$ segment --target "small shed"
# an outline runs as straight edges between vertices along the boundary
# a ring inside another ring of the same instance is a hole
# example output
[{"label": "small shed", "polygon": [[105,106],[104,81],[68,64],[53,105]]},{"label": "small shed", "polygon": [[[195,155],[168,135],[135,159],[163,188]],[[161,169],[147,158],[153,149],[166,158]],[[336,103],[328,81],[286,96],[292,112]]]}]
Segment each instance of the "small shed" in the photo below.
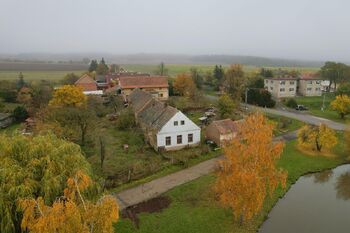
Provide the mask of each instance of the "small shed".
[{"label": "small shed", "polygon": [[222,147],[223,145],[231,140],[237,136],[238,129],[238,125],[241,121],[233,121],[230,119],[223,119],[225,120],[221,120],[213,121],[207,128],[205,134],[207,139],[215,142],[218,146]]}]

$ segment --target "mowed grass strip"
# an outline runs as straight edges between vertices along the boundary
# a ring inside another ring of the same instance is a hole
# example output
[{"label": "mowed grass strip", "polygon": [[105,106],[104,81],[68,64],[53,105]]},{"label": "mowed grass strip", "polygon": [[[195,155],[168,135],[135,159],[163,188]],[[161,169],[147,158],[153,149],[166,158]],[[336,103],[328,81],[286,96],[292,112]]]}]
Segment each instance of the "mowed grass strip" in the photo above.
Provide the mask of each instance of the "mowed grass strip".
[{"label": "mowed grass strip", "polygon": [[281,197],[286,193],[291,185],[301,176],[308,173],[336,167],[336,166],[348,161],[347,155],[344,151],[344,144],[342,141],[343,135],[339,134],[340,142],[333,151],[337,156],[333,158],[320,156],[307,156],[298,150],[296,141],[292,141],[287,143],[280,161],[278,165],[288,171],[287,189],[278,188],[272,198],[267,198],[261,213],[252,220],[241,226],[236,222],[233,221],[233,217],[230,209],[222,207],[216,200],[212,187],[215,180],[215,175],[210,175],[204,176],[196,180],[175,188],[165,194],[172,200],[170,207],[159,213],[148,214],[144,213],[139,214],[140,222],[140,226],[138,230],[129,219],[121,219],[115,226],[116,232],[131,233],[151,233],[155,232],[176,233],[183,232],[200,233],[204,232],[219,233],[233,232],[236,233],[252,233],[256,231],[266,218],[269,212],[278,200]]}]

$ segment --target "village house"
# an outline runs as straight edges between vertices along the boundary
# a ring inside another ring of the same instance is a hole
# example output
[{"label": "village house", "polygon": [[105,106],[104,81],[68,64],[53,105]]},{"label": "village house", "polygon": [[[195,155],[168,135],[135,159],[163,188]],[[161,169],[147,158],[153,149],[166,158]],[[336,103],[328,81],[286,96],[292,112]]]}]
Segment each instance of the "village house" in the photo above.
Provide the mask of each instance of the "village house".
[{"label": "village house", "polygon": [[297,79],[293,77],[278,77],[276,78],[268,78],[264,80],[264,83],[265,89],[269,91],[274,98],[287,98],[294,97],[296,96],[297,88]]},{"label": "village house", "polygon": [[134,112],[137,124],[141,127],[144,133],[146,141],[157,151],[163,151],[178,150],[183,148],[196,146],[200,144],[201,129],[179,110],[164,103],[156,99],[149,93],[139,89],[135,89],[128,97],[129,102]]},{"label": "village house", "polygon": [[302,75],[301,75],[298,81],[298,93],[303,96],[321,96],[322,94],[322,87],[321,85],[322,79],[310,74],[304,74]]},{"label": "village house", "polygon": [[[123,77],[119,77],[117,80],[118,83],[116,87],[112,88],[114,90],[110,90],[115,91],[123,95],[125,99],[127,99],[134,89],[138,88],[139,89],[149,93],[155,98],[159,100],[167,100],[169,96],[169,92],[168,88],[169,88],[167,77],[161,76],[140,76],[136,77],[130,76],[127,76]],[[110,92],[108,89],[107,92]]]},{"label": "village house", "polygon": [[222,119],[224,120],[220,120],[214,121],[207,127],[205,132],[206,138],[207,139],[213,141],[217,145],[221,147],[228,143],[234,138],[237,136],[239,121],[233,121],[230,119]]},{"label": "village house", "polygon": [[82,88],[83,92],[97,91],[97,84],[95,80],[93,78],[86,74],[83,74],[75,83],[75,85]]},{"label": "village house", "polygon": [[0,128],[5,128],[9,126],[13,123],[14,119],[13,118],[10,114],[2,113],[0,113]]}]

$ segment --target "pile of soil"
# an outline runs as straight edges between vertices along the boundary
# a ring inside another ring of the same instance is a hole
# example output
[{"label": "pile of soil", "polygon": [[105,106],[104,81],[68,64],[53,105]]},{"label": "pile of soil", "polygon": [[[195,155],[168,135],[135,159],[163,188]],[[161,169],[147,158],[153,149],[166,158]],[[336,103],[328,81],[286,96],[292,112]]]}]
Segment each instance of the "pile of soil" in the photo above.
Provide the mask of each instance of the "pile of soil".
[{"label": "pile of soil", "polygon": [[139,228],[139,221],[138,214],[143,213],[151,213],[160,212],[164,209],[168,207],[170,205],[171,201],[169,197],[161,196],[160,196],[138,204],[127,208],[122,211],[122,217],[124,218],[128,218],[134,223],[137,228]]}]

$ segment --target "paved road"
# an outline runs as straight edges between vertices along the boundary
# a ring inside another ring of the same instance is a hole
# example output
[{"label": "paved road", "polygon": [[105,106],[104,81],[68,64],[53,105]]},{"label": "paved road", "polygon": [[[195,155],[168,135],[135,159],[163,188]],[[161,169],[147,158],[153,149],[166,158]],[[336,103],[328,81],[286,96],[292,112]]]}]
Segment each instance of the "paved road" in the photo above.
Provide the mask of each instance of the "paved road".
[{"label": "paved road", "polygon": [[309,124],[318,125],[321,123],[325,124],[331,128],[337,130],[343,130],[347,129],[348,125],[332,121],[327,119],[314,116],[311,115],[306,113],[300,112],[293,112],[284,110],[280,110],[267,108],[263,108],[249,105],[248,109],[255,110],[265,112],[273,114],[287,117],[301,121]]},{"label": "paved road", "polygon": [[[177,172],[154,180],[145,184],[134,187],[120,192],[114,195],[118,201],[120,209],[128,207],[156,197],[175,187],[188,182],[196,179],[200,177],[208,174],[214,171],[216,167],[219,160],[224,158],[220,155],[219,157],[208,160],[186,169]],[[274,139],[277,140],[283,140],[288,141],[296,138],[296,131],[279,136]]]}]

